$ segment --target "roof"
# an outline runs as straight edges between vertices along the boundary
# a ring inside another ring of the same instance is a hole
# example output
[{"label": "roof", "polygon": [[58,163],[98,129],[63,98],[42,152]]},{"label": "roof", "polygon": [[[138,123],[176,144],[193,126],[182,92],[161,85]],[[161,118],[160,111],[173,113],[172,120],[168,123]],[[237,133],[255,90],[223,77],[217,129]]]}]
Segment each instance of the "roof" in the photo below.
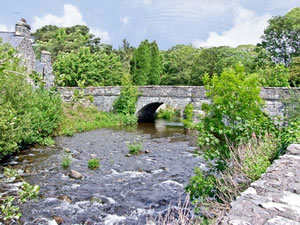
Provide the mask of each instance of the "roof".
[{"label": "roof", "polygon": [[17,36],[16,37],[15,32],[1,32],[0,30],[0,38],[2,38],[3,43],[8,43],[12,45],[12,47],[17,48],[24,38],[25,37],[19,36]]},{"label": "roof", "polygon": [[40,60],[36,60],[35,65],[35,71],[39,73],[43,74],[43,70],[46,65],[46,63],[41,63],[41,61]]}]

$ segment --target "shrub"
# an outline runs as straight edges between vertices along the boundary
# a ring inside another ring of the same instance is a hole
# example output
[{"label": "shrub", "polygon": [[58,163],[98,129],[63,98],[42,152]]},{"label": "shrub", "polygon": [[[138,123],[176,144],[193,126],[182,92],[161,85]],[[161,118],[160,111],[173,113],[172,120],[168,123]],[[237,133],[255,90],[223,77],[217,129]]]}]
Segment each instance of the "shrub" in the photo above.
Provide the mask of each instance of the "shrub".
[{"label": "shrub", "polygon": [[113,105],[114,111],[121,114],[129,115],[133,115],[136,111],[136,104],[138,97],[138,91],[137,87],[132,85],[132,81],[129,75],[125,75],[122,80],[122,87],[120,92],[120,96],[116,99]]},{"label": "shrub", "polygon": [[156,117],[159,118],[163,119],[168,121],[173,120],[180,117],[180,111],[176,109],[169,105],[167,105],[165,109],[160,109],[158,112]]},{"label": "shrub", "polygon": [[11,169],[7,167],[5,167],[4,170],[4,176],[8,179],[15,178],[19,177],[18,171],[14,169]]},{"label": "shrub", "polygon": [[64,157],[61,163],[61,167],[64,169],[66,169],[70,167],[72,161],[71,160],[69,155],[68,155]]},{"label": "shrub", "polygon": [[289,87],[289,79],[290,77],[288,69],[283,65],[281,64],[279,64],[274,67],[275,66],[269,66],[263,69],[258,70],[258,74],[262,84],[265,87]]},{"label": "shrub", "polygon": [[142,148],[142,143],[137,141],[132,142],[134,143],[130,143],[127,145],[129,150],[129,154],[136,155],[137,155],[141,152]]},{"label": "shrub", "polygon": [[212,175],[205,174],[205,173],[200,170],[202,169],[196,168],[194,172],[195,174],[190,180],[188,184],[185,189],[190,195],[191,200],[195,200],[199,199],[203,200],[207,198],[208,197],[213,197],[215,193],[215,177]]},{"label": "shrub", "polygon": [[185,108],[183,114],[184,112],[184,119],[182,121],[184,125],[185,128],[192,128],[193,126],[193,114],[194,108],[193,104],[189,103]]},{"label": "shrub", "polygon": [[19,201],[22,203],[26,202],[27,201],[32,199],[36,199],[38,197],[40,188],[38,185],[32,185],[26,182],[24,182],[19,193],[19,197],[20,197]]},{"label": "shrub", "polygon": [[94,170],[98,169],[99,167],[99,159],[93,158],[94,159],[90,159],[88,162],[88,168]]},{"label": "shrub", "polygon": [[2,200],[3,202],[0,207],[1,211],[0,220],[1,218],[5,221],[15,220],[19,220],[22,215],[19,211],[20,210],[19,207],[14,206],[13,203],[15,199],[15,198],[11,196],[8,196]]},{"label": "shrub", "polygon": [[33,89],[33,88],[28,82],[28,78],[29,74],[25,71],[27,70],[21,66],[20,61],[16,56],[16,53],[12,47],[0,43],[0,127],[0,159],[17,151],[21,148],[36,143],[44,144],[49,142],[48,138],[59,125],[62,117],[62,101],[58,94],[53,91],[50,91],[42,87]]},{"label": "shrub", "polygon": [[205,115],[196,127],[199,132],[199,145],[205,152],[206,159],[217,160],[218,165],[217,169],[224,169],[226,159],[230,158],[230,152],[228,144],[229,143],[235,147],[247,142],[254,134],[258,137],[264,137],[265,133],[273,132],[275,129],[274,125],[270,119],[263,112],[263,101],[259,95],[260,93],[260,89],[259,82],[256,75],[249,75],[245,74],[243,66],[237,65],[235,69],[232,68],[224,70],[220,77],[215,76],[211,79],[206,77],[205,83],[206,81],[207,96],[211,99],[212,103],[210,105],[206,104],[201,105]]}]

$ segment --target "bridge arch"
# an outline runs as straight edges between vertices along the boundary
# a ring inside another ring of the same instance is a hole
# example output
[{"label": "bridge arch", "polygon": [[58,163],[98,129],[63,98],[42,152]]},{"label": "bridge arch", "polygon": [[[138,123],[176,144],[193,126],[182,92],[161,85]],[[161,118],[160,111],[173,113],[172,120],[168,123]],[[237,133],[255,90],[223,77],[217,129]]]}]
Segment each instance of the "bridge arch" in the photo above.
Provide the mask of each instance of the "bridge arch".
[{"label": "bridge arch", "polygon": [[156,110],[163,104],[165,104],[162,102],[155,102],[147,104],[144,106],[137,112],[138,122],[147,122],[151,123],[154,122],[156,113]]}]

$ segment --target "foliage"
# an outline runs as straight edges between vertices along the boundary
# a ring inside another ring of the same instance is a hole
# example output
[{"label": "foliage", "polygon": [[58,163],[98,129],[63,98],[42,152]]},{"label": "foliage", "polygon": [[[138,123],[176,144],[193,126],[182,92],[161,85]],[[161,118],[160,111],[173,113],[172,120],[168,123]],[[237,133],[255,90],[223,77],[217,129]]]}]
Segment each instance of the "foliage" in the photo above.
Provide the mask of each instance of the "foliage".
[{"label": "foliage", "polygon": [[184,119],[182,121],[184,125],[185,128],[192,128],[193,126],[193,114],[194,108],[193,104],[189,103],[185,108],[183,114],[184,112]]},{"label": "foliage", "polygon": [[260,79],[261,79],[261,84],[265,87],[288,87],[289,85],[289,79],[290,77],[288,69],[281,64],[278,64],[272,67],[266,67],[263,69],[258,70],[258,74]]},{"label": "foliage", "polygon": [[136,110],[136,104],[138,97],[138,91],[137,87],[132,85],[132,81],[130,76],[129,75],[125,75],[122,80],[122,86],[119,97],[116,99],[113,105],[114,111],[121,114],[128,115],[134,115],[134,114]]},{"label": "foliage", "polygon": [[122,47],[120,47],[116,53],[116,54],[120,56],[120,59],[123,66],[123,70],[125,74],[129,74],[131,69],[131,67],[130,63],[132,60],[135,49],[134,47],[130,46],[130,44],[127,39],[123,39],[122,44],[123,44]]},{"label": "foliage", "polygon": [[293,57],[289,70],[290,76],[289,80],[291,85],[292,86],[299,87],[300,85],[300,56],[296,57]]},{"label": "foliage", "polygon": [[26,182],[24,182],[19,193],[19,197],[20,197],[19,201],[22,203],[26,202],[27,201],[32,199],[36,199],[38,197],[40,188],[38,185],[32,185]]},{"label": "foliage", "polygon": [[99,159],[93,158],[94,159],[90,159],[88,162],[88,168],[94,170],[98,169],[99,167]]},{"label": "foliage", "polygon": [[133,143],[129,143],[127,146],[129,150],[129,154],[136,155],[137,155],[141,152],[142,148],[142,143],[138,141],[134,141]]},{"label": "foliage", "polygon": [[177,45],[166,51],[161,52],[163,59],[163,74],[161,80],[161,84],[166,85],[191,85],[191,76],[192,72],[191,69],[194,63],[194,59],[200,50],[190,45]]},{"label": "foliage", "polygon": [[171,120],[175,120],[175,119],[180,117],[180,112],[181,111],[177,110],[171,106],[169,105],[165,105],[167,106],[163,109],[160,109],[157,113],[156,117],[159,118],[169,121]]},{"label": "foliage", "polygon": [[63,120],[59,129],[56,134],[59,135],[63,135],[72,136],[74,133],[88,131],[101,128],[117,127],[129,125],[135,125],[137,122],[136,116],[132,115],[128,115],[108,113],[100,111],[94,106],[85,107],[81,105],[72,105],[66,104],[64,107],[64,111],[65,111]]},{"label": "foliage", "polygon": [[15,199],[15,198],[11,196],[7,196],[3,201],[3,202],[0,207],[1,210],[0,219],[2,219],[5,221],[15,220],[19,220],[19,218],[23,215],[18,211],[20,210],[19,207],[14,206],[13,203]]},{"label": "foliage", "polygon": [[133,83],[137,85],[147,85],[151,68],[151,54],[150,45],[147,39],[146,41],[141,42],[138,48],[134,51],[133,58],[131,64],[131,72]]},{"label": "foliage", "polygon": [[258,137],[262,137],[265,133],[270,131],[274,128],[269,118],[262,112],[263,101],[259,95],[260,93],[259,81],[256,75],[247,75],[244,71],[243,66],[237,65],[235,69],[230,68],[224,71],[220,77],[215,76],[210,80],[207,76],[205,80],[207,83],[206,87],[207,91],[206,94],[212,102],[210,105],[206,104],[201,105],[205,115],[196,127],[200,135],[198,139],[199,146],[204,149],[206,157],[209,159],[213,159],[218,161],[218,169],[224,169],[224,161],[230,157],[230,153],[228,143],[235,146],[248,141],[254,133]]},{"label": "foliage", "polygon": [[76,87],[81,85],[86,86],[110,86],[117,85],[121,84],[121,79],[123,72],[122,65],[118,56],[113,53],[109,55],[102,51],[96,53],[92,53],[88,47],[82,47],[78,50],[67,53],[62,52],[58,55],[57,59],[53,65],[54,72],[56,76],[56,81],[58,85],[63,86],[67,86]]},{"label": "foliage", "polygon": [[48,138],[58,126],[62,117],[62,100],[56,92],[47,90],[42,87],[33,89],[31,85],[28,82],[28,78],[29,74],[26,71],[20,64],[20,60],[16,57],[16,53],[12,47],[8,45],[0,43],[0,127],[0,159],[17,151],[21,148],[36,143],[44,144],[50,139]]},{"label": "foliage", "polygon": [[273,60],[277,63],[283,63],[287,67],[289,66],[292,59],[294,57],[300,56],[300,48],[299,35],[300,29],[299,22],[300,18],[299,16],[295,18],[293,12],[289,12],[286,16],[276,16],[269,20],[269,26],[264,30],[264,34],[262,37],[262,45],[271,55]]},{"label": "foliage", "polygon": [[282,103],[283,101],[285,111],[284,112],[285,116],[283,121],[284,125],[281,129],[279,133],[280,146],[279,150],[279,154],[281,154],[285,153],[286,149],[290,144],[299,142],[300,138],[300,117],[299,113],[300,109],[300,93],[295,90],[290,90],[287,95],[283,96],[282,99]]},{"label": "foliage", "polygon": [[17,170],[6,167],[4,169],[4,175],[7,179],[16,178],[19,176],[18,172]]},{"label": "foliage", "polygon": [[69,168],[71,164],[72,160],[71,162],[71,159],[69,155],[67,155],[62,159],[61,166],[64,170],[65,169]]},{"label": "foliage", "polygon": [[194,172],[195,174],[190,180],[188,184],[185,189],[190,195],[191,200],[195,200],[198,199],[203,200],[207,198],[208,197],[213,197],[214,195],[215,182],[215,178],[213,175],[209,175],[202,172],[200,168],[196,168]]},{"label": "foliage", "polygon": [[131,74],[133,82],[136,85],[156,85],[160,84],[160,78],[162,71],[162,58],[160,54],[158,46],[156,42],[149,43],[148,40],[146,40],[141,42],[138,48],[134,51],[133,56],[131,62]]},{"label": "foliage", "polygon": [[151,66],[149,74],[149,79],[148,84],[153,85],[159,85],[160,83],[160,77],[162,73],[162,57],[161,57],[157,43],[155,41],[151,43],[150,44],[150,52],[151,62]]},{"label": "foliage", "polygon": [[35,48],[38,58],[42,50],[46,50],[52,53],[52,59],[54,63],[59,53],[69,53],[74,50],[75,51],[86,45],[92,53],[96,52],[101,51],[100,38],[95,38],[95,35],[91,34],[88,27],[84,25],[78,25],[71,27],[60,28],[52,25],[48,25],[36,30],[36,32],[32,34],[35,38],[36,44]]}]

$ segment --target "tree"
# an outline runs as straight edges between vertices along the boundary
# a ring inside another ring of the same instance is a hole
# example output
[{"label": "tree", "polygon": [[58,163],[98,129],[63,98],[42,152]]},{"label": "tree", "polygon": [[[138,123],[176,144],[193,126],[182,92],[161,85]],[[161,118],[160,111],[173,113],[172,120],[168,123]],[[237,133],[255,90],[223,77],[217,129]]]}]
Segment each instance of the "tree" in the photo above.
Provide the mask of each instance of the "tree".
[{"label": "tree", "polygon": [[290,74],[290,83],[292,86],[299,87],[300,85],[300,57],[298,56],[299,57],[294,57],[292,60],[289,70]]},{"label": "tree", "polygon": [[133,83],[137,85],[147,85],[148,83],[148,77],[150,72],[151,66],[151,56],[150,45],[147,39],[146,41],[141,42],[138,48],[135,50],[131,64],[131,74],[133,79]]},{"label": "tree", "polygon": [[271,55],[275,63],[283,63],[287,67],[289,66],[293,56],[294,57],[300,56],[300,43],[299,38],[300,34],[299,17],[299,7],[290,12],[285,16],[276,16],[269,20],[269,26],[264,30],[264,34],[262,37],[262,45]]},{"label": "tree", "polygon": [[282,64],[278,64],[274,66],[268,66],[264,68],[262,68],[258,70],[259,78],[261,80],[261,84],[265,87],[288,87],[289,85],[289,79],[290,77],[288,69]]},{"label": "tree", "polygon": [[68,86],[75,87],[83,85],[84,86],[102,86],[121,85],[121,78],[123,74],[122,65],[118,56],[113,53],[108,55],[104,52],[98,52],[93,54],[88,47],[82,47],[77,51],[73,51],[69,53],[65,53],[63,52],[58,55],[57,59],[53,65],[54,72],[56,76],[56,82],[61,86]]},{"label": "tree", "polygon": [[125,74],[130,73],[130,62],[131,62],[133,58],[133,54],[135,50],[135,48],[131,46],[129,42],[125,39],[123,39],[122,44],[122,45],[116,52],[116,54],[120,56],[120,59],[123,65],[123,67]]},{"label": "tree", "polygon": [[191,71],[194,61],[194,57],[199,53],[199,49],[195,48],[191,45],[177,45],[166,51],[162,51],[161,53],[163,60],[163,72],[161,80],[161,84],[166,85],[191,85],[191,77],[192,71]]},{"label": "tree", "polygon": [[160,83],[160,78],[162,71],[162,57],[161,57],[157,43],[155,41],[150,44],[150,50],[151,56],[150,54],[151,60],[151,66],[149,76],[149,80],[148,84],[153,85],[159,85]]},{"label": "tree", "polygon": [[84,25],[78,25],[70,27],[62,28],[56,26],[48,25],[37,30],[33,35],[35,38],[36,44],[35,48],[38,58],[41,51],[46,50],[52,53],[52,61],[54,62],[58,54],[62,52],[68,53],[74,50],[78,50],[82,47],[88,47],[92,53],[99,52],[104,48],[100,44],[100,38],[96,38],[93,34],[89,33],[89,28]]}]

